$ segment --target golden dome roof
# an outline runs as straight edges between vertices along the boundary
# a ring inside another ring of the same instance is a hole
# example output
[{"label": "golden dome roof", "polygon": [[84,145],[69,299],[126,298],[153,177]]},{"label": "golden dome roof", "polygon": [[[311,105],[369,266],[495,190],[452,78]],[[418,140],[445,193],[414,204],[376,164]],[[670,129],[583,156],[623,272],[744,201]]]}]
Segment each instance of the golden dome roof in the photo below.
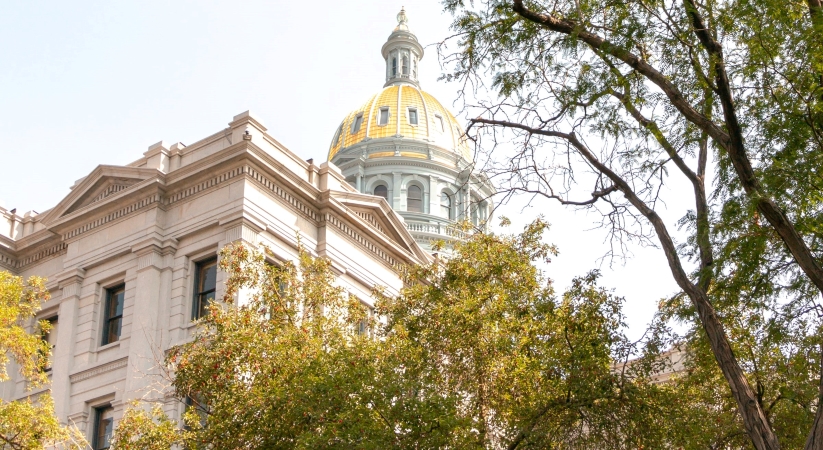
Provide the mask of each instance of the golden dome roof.
[{"label": "golden dome roof", "polygon": [[[460,155],[468,161],[472,160],[470,149],[462,135],[462,129],[456,118],[431,95],[410,84],[397,84],[388,86],[368,100],[364,105],[348,114],[338,128],[329,149],[328,160],[332,159],[341,149],[350,147],[370,139],[391,138],[402,138],[427,142]],[[415,112],[417,117],[417,125],[413,124]],[[388,110],[388,117],[384,114]]]}]

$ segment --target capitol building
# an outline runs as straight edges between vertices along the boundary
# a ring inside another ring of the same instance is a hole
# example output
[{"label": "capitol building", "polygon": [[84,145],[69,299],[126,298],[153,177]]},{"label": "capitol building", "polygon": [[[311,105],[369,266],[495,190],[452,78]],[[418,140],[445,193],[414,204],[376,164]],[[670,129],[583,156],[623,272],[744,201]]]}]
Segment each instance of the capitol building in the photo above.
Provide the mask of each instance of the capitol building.
[{"label": "capitol building", "polygon": [[[223,295],[224,275],[216,266],[219,249],[234,242],[270,248],[271,263],[296,260],[298,240],[314,255],[330,259],[339,284],[372,308],[371,289],[379,285],[396,294],[403,285],[394,269],[397,265],[429,262],[433,241],[462,239],[466,233],[453,225],[465,221],[482,230],[492,210],[493,188],[486,176],[473,170],[472,154],[462,135],[462,127],[448,109],[419,86],[419,63],[425,51],[409,28],[404,10],[380,52],[385,60],[385,85],[337,123],[329,124],[328,162],[305,161],[268,134],[266,126],[249,111],[234,116],[226,126],[192,144],[157,142],[129,165],[100,165],[74,183],[69,194],[48,211],[21,213],[0,208],[0,269],[22,277],[46,276],[51,297],[37,316],[54,324],[47,338],[53,347],[49,384],[32,392],[19,377],[0,384],[0,398],[9,402],[51,390],[58,420],[78,426],[95,449],[108,449],[110,433],[129,401],[152,395],[159,356],[169,348],[189,340],[208,302]],[[181,418],[184,406],[168,395],[164,408],[171,417]]]}]

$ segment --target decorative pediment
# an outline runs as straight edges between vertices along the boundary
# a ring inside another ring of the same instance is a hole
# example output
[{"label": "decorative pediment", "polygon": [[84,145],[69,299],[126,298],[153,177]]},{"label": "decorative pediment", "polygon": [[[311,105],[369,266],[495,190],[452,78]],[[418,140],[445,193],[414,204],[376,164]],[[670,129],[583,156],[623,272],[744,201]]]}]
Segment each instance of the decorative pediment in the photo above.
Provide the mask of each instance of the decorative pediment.
[{"label": "decorative pediment", "polygon": [[359,193],[341,192],[336,192],[332,194],[351,212],[368,224],[370,228],[375,229],[404,250],[409,252],[422,260],[426,260],[428,256],[414,241],[405,226],[402,218],[388,206],[386,202],[376,197]]},{"label": "decorative pediment", "polygon": [[69,208],[65,211],[64,215],[75,211],[86,206],[104,199],[128,188],[142,180],[130,178],[115,178],[103,177],[100,180]]},{"label": "decorative pediment", "polygon": [[72,192],[67,196],[54,208],[47,212],[41,220],[45,222],[51,222],[95,203],[104,201],[108,198],[118,195],[132,187],[157,174],[156,169],[139,168],[116,166],[99,166],[85,178],[72,188]]}]

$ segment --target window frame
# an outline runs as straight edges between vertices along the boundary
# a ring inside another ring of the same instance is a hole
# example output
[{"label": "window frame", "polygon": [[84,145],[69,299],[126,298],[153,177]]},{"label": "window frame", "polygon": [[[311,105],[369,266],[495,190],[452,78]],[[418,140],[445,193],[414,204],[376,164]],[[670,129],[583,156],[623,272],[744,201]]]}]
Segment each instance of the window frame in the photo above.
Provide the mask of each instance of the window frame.
[{"label": "window frame", "polygon": [[351,129],[351,134],[353,135],[359,132],[362,128],[363,117],[363,113],[358,113],[360,114],[357,114],[352,122]]},{"label": "window frame", "polygon": [[41,332],[41,337],[45,343],[51,345],[50,351],[50,355],[43,370],[45,372],[49,372],[52,370],[52,366],[54,354],[54,350],[58,344],[50,344],[49,339],[54,333],[56,339],[57,324],[59,326],[59,315],[55,314],[45,318],[41,319],[50,323],[51,329],[47,332]]},{"label": "window frame", "polygon": [[[387,126],[391,118],[391,112],[389,107],[387,106],[383,106],[378,109],[378,113],[377,122],[378,126]],[[383,116],[382,116],[384,112],[386,113],[385,119],[386,119],[384,123],[382,120]]]},{"label": "window frame", "polygon": [[[94,423],[92,429],[92,450],[108,450],[111,446],[111,439],[114,429],[114,407],[110,404],[103,405],[94,407]],[[100,443],[100,440],[106,436],[105,432],[105,428],[103,428],[103,434],[101,437],[101,428],[103,416],[109,410],[112,416],[107,420],[110,420],[111,428],[108,437],[108,446],[101,446],[107,442]]]},{"label": "window frame", "polygon": [[[217,275],[217,256],[210,256],[194,262],[194,278],[192,304],[192,321],[197,320],[204,316],[207,311],[202,304],[202,295],[214,294],[213,300],[216,299]],[[213,266],[215,269],[215,283],[214,288],[202,290],[201,284],[204,270]]]},{"label": "window frame", "polygon": [[[442,191],[440,201],[441,214],[446,211],[445,218],[450,220],[454,220],[452,204],[453,204],[452,200],[452,196],[446,191]],[[444,206],[444,197],[447,203]]]},{"label": "window frame", "polygon": [[[407,116],[409,125],[414,126],[418,126],[419,124],[419,113],[417,108],[415,107],[408,107],[407,110]],[[412,122],[412,114],[414,114],[414,122]]]},{"label": "window frame", "polygon": [[439,126],[438,131],[441,133],[445,133],[445,123],[442,115],[438,114],[435,114],[435,124]]},{"label": "window frame", "polygon": [[[408,212],[425,213],[424,202],[424,198],[425,194],[423,188],[416,184],[412,184],[407,187],[406,192],[406,211]],[[416,189],[420,191],[420,196],[418,200],[418,198],[412,199],[411,195],[412,188]],[[411,209],[411,200],[419,201],[419,210],[415,210]]]},{"label": "window frame", "polygon": [[[125,309],[125,283],[121,283],[105,289],[105,298],[103,308],[102,333],[101,342],[101,346],[112,344],[120,340],[122,333],[123,310]],[[120,313],[111,315],[111,306],[112,300],[121,291],[123,298]],[[110,327],[114,321],[119,321],[118,331],[115,339],[112,339]]]}]

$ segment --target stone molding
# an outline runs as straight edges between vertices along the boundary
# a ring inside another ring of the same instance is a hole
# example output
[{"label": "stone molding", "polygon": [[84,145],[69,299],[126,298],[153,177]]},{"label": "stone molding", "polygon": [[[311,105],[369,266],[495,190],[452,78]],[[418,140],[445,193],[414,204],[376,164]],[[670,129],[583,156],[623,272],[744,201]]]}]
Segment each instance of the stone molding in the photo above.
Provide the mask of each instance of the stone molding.
[{"label": "stone molding", "polygon": [[58,242],[60,243],[43,246],[36,250],[31,254],[22,258],[15,258],[7,254],[0,253],[0,265],[4,266],[14,271],[26,268],[28,266],[36,262],[40,262],[46,259],[59,256],[66,253],[68,245],[64,242]]},{"label": "stone molding", "polygon": [[19,260],[18,265],[19,268],[23,268],[33,263],[42,261],[47,258],[59,256],[66,253],[68,246],[68,244],[64,242],[59,243],[44,247],[37,251],[33,254]]},{"label": "stone molding", "polygon": [[197,184],[197,185],[188,188],[164,198],[163,203],[165,205],[171,205],[194,195],[209,188],[219,185],[224,182],[246,173],[249,169],[248,165],[235,168]]},{"label": "stone molding", "polygon": [[[314,208],[289,192],[263,173],[249,165],[242,165],[210,178],[193,186],[167,196],[155,193],[116,211],[73,229],[62,236],[64,241],[81,235],[113,221],[127,216],[155,204],[166,206],[174,204],[192,196],[219,186],[232,179],[245,175],[284,201],[286,206],[318,226],[323,222],[330,222],[356,243],[392,266],[397,265],[397,260],[373,244],[339,219],[327,214],[323,216]],[[240,226],[226,230],[226,240],[230,242],[240,239],[256,243],[259,235],[252,229]],[[138,256],[138,271],[150,266],[163,267],[166,254],[155,250]],[[66,242],[62,242],[26,258],[26,263],[38,262],[43,257],[65,253],[67,246]],[[353,211],[383,235],[388,236],[387,231],[373,215],[363,212]],[[4,262],[4,255],[0,253],[0,263]],[[165,243],[159,247],[167,247]]]},{"label": "stone molding", "polygon": [[282,199],[286,201],[287,204],[291,205],[293,209],[312,221],[316,224],[320,221],[320,217],[317,212],[291,194],[286,191],[267,177],[256,170],[247,166],[246,168],[249,176]]},{"label": "stone molding", "polygon": [[71,375],[69,377],[72,384],[88,379],[101,374],[127,367],[128,363],[128,357],[124,357],[119,359],[93,367]]},{"label": "stone molding", "polygon": [[393,267],[399,264],[397,260],[362,236],[335,216],[329,213],[325,213],[325,222],[330,224],[342,232],[361,247],[380,258],[390,266]]},{"label": "stone molding", "polygon": [[373,214],[369,212],[359,211],[355,210],[354,212],[359,216],[365,220],[371,225],[386,236],[386,231],[377,219]]},{"label": "stone molding", "polygon": [[256,245],[258,242],[259,233],[247,225],[243,224],[239,224],[225,230],[225,241],[229,243],[237,241],[243,241],[252,245]]},{"label": "stone molding", "polygon": [[130,205],[120,209],[77,228],[63,235],[63,240],[67,240],[94,229],[120,218],[128,215],[154,203],[158,203],[161,199],[160,194],[153,194]]}]

